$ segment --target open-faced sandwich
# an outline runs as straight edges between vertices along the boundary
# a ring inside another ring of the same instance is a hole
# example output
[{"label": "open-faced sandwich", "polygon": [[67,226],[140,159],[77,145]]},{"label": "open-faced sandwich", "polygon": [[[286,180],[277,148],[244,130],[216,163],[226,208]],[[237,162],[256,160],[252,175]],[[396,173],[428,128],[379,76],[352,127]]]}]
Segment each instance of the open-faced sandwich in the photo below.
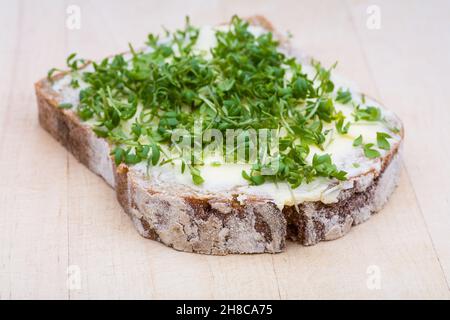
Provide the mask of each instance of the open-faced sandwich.
[{"label": "open-faced sandwich", "polygon": [[118,200],[141,235],[182,251],[211,254],[283,252],[287,239],[308,245],[341,237],[353,226],[365,221],[375,212],[379,211],[395,188],[400,169],[399,150],[403,135],[402,124],[393,113],[360,92],[334,74],[334,66],[327,68],[316,61],[297,53],[289,46],[288,39],[275,32],[270,24],[262,16],[244,19],[234,16],[229,23],[212,27],[195,27],[187,21],[185,29],[166,33],[160,37],[149,35],[146,46],[96,62],[79,59],[73,54],[67,60],[70,71],[62,72],[52,69],[48,76],[36,84],[40,124],[79,160],[116,190]]}]

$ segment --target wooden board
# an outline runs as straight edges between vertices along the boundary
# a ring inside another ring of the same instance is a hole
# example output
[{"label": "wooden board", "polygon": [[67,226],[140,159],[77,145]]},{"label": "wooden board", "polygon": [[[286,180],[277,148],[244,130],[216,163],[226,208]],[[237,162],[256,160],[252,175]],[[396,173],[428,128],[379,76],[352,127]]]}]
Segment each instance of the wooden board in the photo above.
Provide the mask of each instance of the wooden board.
[{"label": "wooden board", "polygon": [[[321,298],[429,298],[450,299],[450,161],[450,117],[448,79],[450,66],[450,1],[378,1],[375,10],[371,1],[259,1],[110,1],[74,1],[81,11],[81,29],[71,29],[66,26],[70,1],[0,1],[0,166],[2,170],[0,182],[0,299],[47,298],[54,299],[111,298],[115,299],[194,298],[272,298],[276,299]],[[129,41],[136,46],[143,43],[148,32],[159,32],[162,24],[169,29],[181,26],[187,13],[195,24],[215,24],[229,19],[234,12],[243,15],[262,14],[268,17],[280,31],[292,31],[295,45],[328,65],[339,60],[338,72],[355,81],[363,91],[383,102],[403,119],[406,129],[403,168],[399,187],[386,207],[369,221],[355,228],[345,238],[311,247],[290,243],[285,254],[216,257],[177,252],[158,243],[141,238],[117,203],[113,190],[79,163],[38,125],[33,83],[44,75],[52,67],[63,67],[66,55],[76,51],[83,57],[98,59],[110,54],[127,50]],[[367,22],[379,8],[380,29],[368,29]]]}]

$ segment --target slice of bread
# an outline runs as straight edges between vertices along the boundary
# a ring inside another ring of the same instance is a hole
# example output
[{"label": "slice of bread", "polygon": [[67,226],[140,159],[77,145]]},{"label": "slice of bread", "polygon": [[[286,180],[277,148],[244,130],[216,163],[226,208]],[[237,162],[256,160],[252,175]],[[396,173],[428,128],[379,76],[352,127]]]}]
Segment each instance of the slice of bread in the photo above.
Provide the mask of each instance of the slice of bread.
[{"label": "slice of bread", "polygon": [[[44,79],[35,84],[41,126],[68,149],[78,160],[104,179],[116,192],[118,200],[133,222],[137,230],[143,237],[155,240],[180,251],[222,255],[233,253],[274,253],[284,251],[286,239],[297,241],[305,245],[313,245],[322,240],[333,240],[346,234],[352,226],[364,222],[374,213],[381,209],[396,186],[400,170],[399,152],[403,135],[403,129],[400,121],[395,115],[383,108],[386,121],[393,127],[399,128],[398,138],[392,142],[390,150],[377,159],[365,160],[368,164],[344,183],[330,182],[324,193],[333,194],[333,201],[314,199],[281,204],[270,192],[254,192],[260,189],[232,188],[212,189],[197,187],[183,183],[169,175],[147,175],[142,166],[121,164],[117,167],[110,155],[112,146],[105,139],[97,137],[89,124],[82,122],[74,111],[58,108],[59,104],[66,100],[67,91],[53,85],[66,77],[67,73],[61,73],[53,77],[53,81]],[[251,24],[274,32],[272,26],[263,18],[258,16],[248,19]]]}]

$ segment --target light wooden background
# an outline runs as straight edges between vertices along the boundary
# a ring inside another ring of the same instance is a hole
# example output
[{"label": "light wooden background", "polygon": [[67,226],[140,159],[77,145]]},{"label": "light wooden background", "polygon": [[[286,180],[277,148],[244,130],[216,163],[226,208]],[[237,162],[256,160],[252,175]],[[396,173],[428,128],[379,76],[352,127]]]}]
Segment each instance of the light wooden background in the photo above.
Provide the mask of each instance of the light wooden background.
[{"label": "light wooden background", "polygon": [[[450,80],[450,1],[296,1],[218,1],[79,1],[0,1],[0,299],[31,298],[72,299],[123,298],[272,298],[276,299],[311,298],[450,298]],[[345,238],[308,248],[290,243],[285,254],[216,257],[177,252],[158,243],[140,238],[116,201],[113,190],[79,163],[38,125],[33,83],[40,78],[52,67],[63,67],[66,55],[75,51],[83,57],[97,59],[110,54],[127,50],[129,41],[136,46],[143,43],[148,32],[159,32],[161,24],[168,28],[180,27],[188,13],[195,24],[214,24],[227,20],[234,12],[243,15],[262,14],[268,17],[280,31],[290,31],[295,35],[293,42],[303,50],[329,65],[338,60],[340,73],[356,81],[364,91],[377,98],[401,115],[406,128],[403,168],[400,184],[388,205],[368,222],[355,228]],[[71,3],[81,7],[81,30],[66,29],[66,9]],[[375,2],[381,10],[381,30],[367,29],[367,7]],[[75,277],[71,291],[67,286],[68,266]],[[379,288],[370,285],[370,278],[379,276]],[[78,270],[82,286],[77,289],[76,276]]]}]

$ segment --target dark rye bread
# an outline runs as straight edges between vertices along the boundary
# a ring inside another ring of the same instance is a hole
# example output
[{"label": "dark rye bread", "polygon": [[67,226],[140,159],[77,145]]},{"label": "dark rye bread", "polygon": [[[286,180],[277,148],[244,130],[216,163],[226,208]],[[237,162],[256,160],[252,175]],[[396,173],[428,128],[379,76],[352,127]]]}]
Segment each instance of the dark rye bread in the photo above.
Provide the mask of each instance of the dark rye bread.
[{"label": "dark rye bread", "polygon": [[[394,145],[386,156],[382,159],[381,170],[370,170],[363,175],[351,179],[352,187],[340,192],[337,203],[306,202],[293,206],[285,206],[281,211],[271,199],[248,195],[244,202],[238,199],[239,194],[225,193],[200,193],[180,185],[175,185],[169,181],[165,182],[151,181],[133,167],[122,164],[117,168],[110,156],[110,147],[107,141],[96,136],[88,125],[82,123],[72,111],[58,108],[61,97],[52,89],[52,85],[46,78],[35,84],[39,113],[39,121],[42,127],[63,145],[82,163],[95,173],[103,177],[108,184],[116,190],[117,199],[132,220],[137,230],[143,237],[159,241],[178,250],[200,253],[223,255],[233,253],[274,253],[284,251],[286,239],[297,241],[305,245],[313,245],[322,240],[332,240],[340,237],[349,231],[351,227],[367,220],[371,214],[380,210],[396,186],[400,165],[399,154],[400,142]],[[273,30],[272,26],[263,17],[253,17],[248,20],[253,24],[260,25],[269,30]],[[53,78],[57,80],[66,74],[62,73]]]}]

